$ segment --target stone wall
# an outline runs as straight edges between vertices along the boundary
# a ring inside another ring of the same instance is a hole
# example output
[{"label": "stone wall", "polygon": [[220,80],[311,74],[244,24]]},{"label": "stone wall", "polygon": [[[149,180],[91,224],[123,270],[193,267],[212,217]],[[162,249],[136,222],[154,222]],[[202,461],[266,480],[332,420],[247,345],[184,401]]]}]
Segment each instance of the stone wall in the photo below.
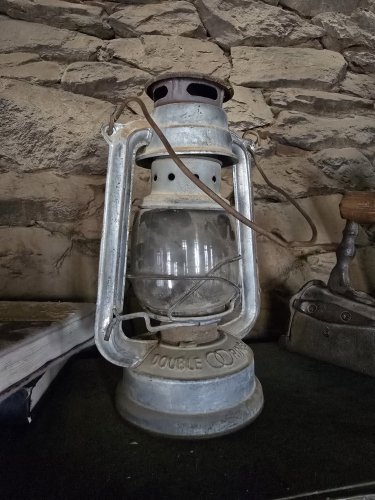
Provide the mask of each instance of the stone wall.
[{"label": "stone wall", "polygon": [[[142,93],[144,83],[151,77],[165,71],[196,71],[230,79],[235,89],[234,99],[226,105],[231,129],[252,139],[252,131],[257,131],[261,139],[258,150],[264,169],[271,179],[300,201],[316,222],[319,232],[317,245],[303,250],[285,250],[258,236],[258,249],[263,308],[257,331],[261,334],[271,316],[281,325],[280,315],[286,308],[287,298],[309,279],[326,279],[335,261],[334,247],[340,240],[344,223],[340,218],[338,204],[345,190],[375,189],[375,113],[375,0],[266,0],[126,1],[122,3],[89,1],[79,3],[56,0],[0,0],[0,112],[2,127],[0,142],[0,291],[2,299],[38,299],[95,301],[107,154],[107,146],[99,132],[117,101],[127,96]],[[285,237],[292,239],[309,239],[309,229],[297,211],[267,187],[255,170],[254,175],[255,221],[269,229],[278,228]],[[363,228],[358,239],[359,249],[353,268],[355,284],[368,292],[375,289],[375,230]],[[134,198],[148,193],[149,171],[137,168]],[[224,171],[223,195],[230,196],[232,187],[230,171]],[[135,105],[121,117],[124,122],[135,118],[139,111]]]}]

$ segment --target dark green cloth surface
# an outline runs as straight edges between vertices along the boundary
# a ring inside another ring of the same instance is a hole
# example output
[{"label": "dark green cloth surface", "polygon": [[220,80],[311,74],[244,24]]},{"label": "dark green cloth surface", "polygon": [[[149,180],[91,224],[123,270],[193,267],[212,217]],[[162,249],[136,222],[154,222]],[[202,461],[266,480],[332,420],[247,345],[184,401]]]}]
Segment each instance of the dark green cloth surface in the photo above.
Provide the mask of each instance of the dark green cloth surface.
[{"label": "dark green cloth surface", "polygon": [[322,489],[332,488],[375,480],[375,379],[282,350],[274,342],[252,345],[255,355],[256,373],[262,384],[265,397],[265,406],[260,417],[246,428],[234,434],[210,440],[182,441],[156,437],[132,427],[119,417],[113,405],[115,387],[121,376],[121,369],[109,364],[94,351],[71,361],[48,393],[31,425],[20,428],[1,427],[0,432],[0,499],[91,499],[149,499],[191,500],[196,499],[250,499],[277,498]]}]

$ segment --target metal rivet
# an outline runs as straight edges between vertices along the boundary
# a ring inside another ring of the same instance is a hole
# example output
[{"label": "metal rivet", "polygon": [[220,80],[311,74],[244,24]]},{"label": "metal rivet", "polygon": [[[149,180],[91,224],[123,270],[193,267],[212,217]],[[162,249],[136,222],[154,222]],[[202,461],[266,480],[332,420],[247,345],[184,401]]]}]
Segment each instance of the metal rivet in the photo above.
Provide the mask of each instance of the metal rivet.
[{"label": "metal rivet", "polygon": [[346,322],[350,321],[351,320],[351,316],[350,312],[346,311],[343,311],[341,314],[341,319]]},{"label": "metal rivet", "polygon": [[308,312],[312,314],[316,312],[318,308],[316,304],[310,304],[308,307]]},{"label": "metal rivet", "polygon": [[168,179],[171,181],[173,181],[175,179],[175,175],[172,173],[171,173],[168,175]]}]

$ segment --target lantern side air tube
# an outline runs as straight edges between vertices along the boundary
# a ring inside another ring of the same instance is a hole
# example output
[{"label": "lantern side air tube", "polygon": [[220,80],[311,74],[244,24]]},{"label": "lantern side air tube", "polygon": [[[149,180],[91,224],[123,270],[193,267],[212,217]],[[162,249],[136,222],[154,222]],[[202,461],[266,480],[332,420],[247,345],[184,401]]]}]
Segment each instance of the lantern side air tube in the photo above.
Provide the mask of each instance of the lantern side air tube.
[{"label": "lantern side air tube", "polygon": [[271,187],[283,195],[301,214],[310,226],[312,233],[311,239],[307,241],[287,241],[279,236],[263,228],[247,218],[233,207],[227,204],[224,200],[201,181],[191,172],[175,152],[163,133],[151,116],[142,100],[137,97],[129,97],[121,103],[111,116],[108,129],[109,136],[113,133],[114,124],[121,115],[128,103],[132,102],[136,102],[141,108],[145,118],[159,138],[168,153],[178,167],[193,183],[231,215],[240,222],[279,245],[285,248],[306,247],[312,246],[316,243],[317,235],[317,230],[315,225],[311,218],[301,206],[283,190],[270,182],[263,170],[258,163],[248,141],[241,141],[247,143],[247,149],[253,158],[254,162],[266,183]]}]

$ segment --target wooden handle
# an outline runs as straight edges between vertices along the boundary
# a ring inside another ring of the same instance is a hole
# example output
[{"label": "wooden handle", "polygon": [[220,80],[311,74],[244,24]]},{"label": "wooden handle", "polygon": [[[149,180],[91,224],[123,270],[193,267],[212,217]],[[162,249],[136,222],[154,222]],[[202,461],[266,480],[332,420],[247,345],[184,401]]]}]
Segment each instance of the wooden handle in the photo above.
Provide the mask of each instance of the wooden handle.
[{"label": "wooden handle", "polygon": [[340,211],[342,219],[350,220],[362,224],[375,224],[375,192],[349,192],[344,195],[340,204]]}]

